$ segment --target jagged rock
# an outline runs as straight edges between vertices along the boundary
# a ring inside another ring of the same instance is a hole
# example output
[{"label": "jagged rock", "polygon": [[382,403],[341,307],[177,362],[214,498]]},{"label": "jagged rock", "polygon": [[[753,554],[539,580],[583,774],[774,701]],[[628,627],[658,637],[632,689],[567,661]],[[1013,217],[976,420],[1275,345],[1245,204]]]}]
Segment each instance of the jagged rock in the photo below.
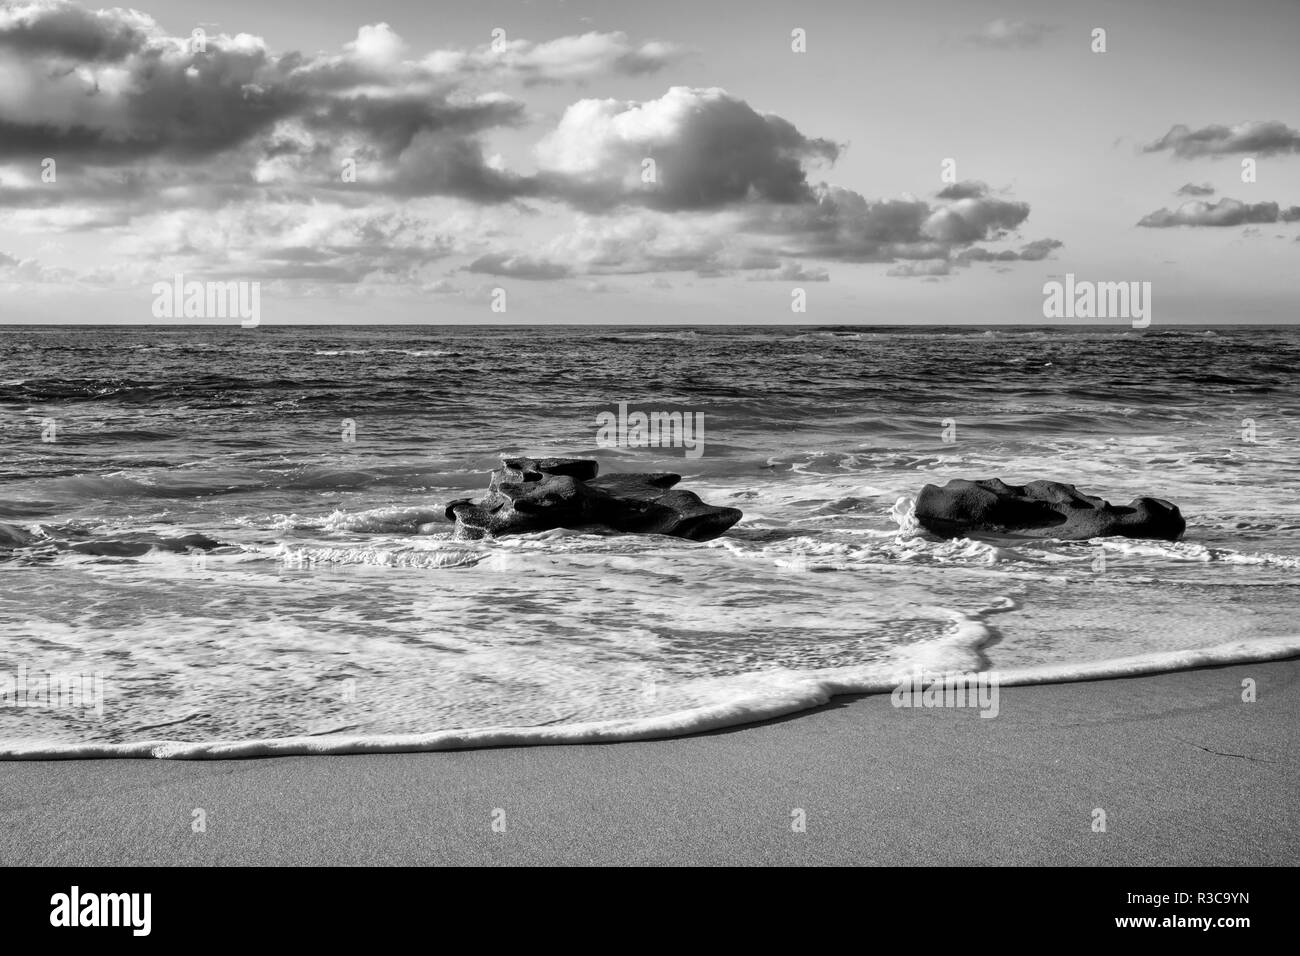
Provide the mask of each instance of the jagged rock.
[{"label": "jagged rock", "polygon": [[487,495],[480,500],[457,499],[446,506],[446,516],[456,521],[456,537],[466,539],[564,528],[583,531],[661,534],[701,541],[720,536],[743,516],[738,509],[707,505],[691,492],[672,489],[681,476],[668,473],[644,474],[614,474],[597,479],[598,461],[566,458],[539,459],[517,458],[503,460],[502,467],[492,473]]},{"label": "jagged rock", "polygon": [[1178,508],[1166,500],[1148,497],[1135,498],[1128,506],[1115,506],[1098,497],[1082,494],[1072,485],[1051,481],[1034,481],[1022,486],[1011,486],[998,479],[973,481],[956,479],[941,487],[929,483],[922,490],[916,502],[915,515],[922,528],[946,538],[985,534],[1076,540],[1107,536],[1177,540],[1184,532],[1186,523]]}]

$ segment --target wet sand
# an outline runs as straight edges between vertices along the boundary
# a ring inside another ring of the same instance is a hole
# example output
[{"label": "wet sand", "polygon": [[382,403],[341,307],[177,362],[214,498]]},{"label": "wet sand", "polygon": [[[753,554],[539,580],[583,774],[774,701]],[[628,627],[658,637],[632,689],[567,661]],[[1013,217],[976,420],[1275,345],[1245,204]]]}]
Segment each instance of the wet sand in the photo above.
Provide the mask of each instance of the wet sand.
[{"label": "wet sand", "polygon": [[[839,698],[816,711],[723,731],[661,741],[427,753],[289,757],[216,761],[108,760],[11,761],[0,765],[0,856],[7,865],[474,864],[939,864],[1296,865],[1300,851],[1300,659],[1107,680],[1001,688],[1000,714],[989,720],[974,709],[897,709],[887,695]],[[1242,680],[1256,681],[1256,702],[1242,702]],[[1095,810],[1105,811],[1106,832],[1094,832]],[[206,832],[194,832],[195,809],[204,811]]]}]

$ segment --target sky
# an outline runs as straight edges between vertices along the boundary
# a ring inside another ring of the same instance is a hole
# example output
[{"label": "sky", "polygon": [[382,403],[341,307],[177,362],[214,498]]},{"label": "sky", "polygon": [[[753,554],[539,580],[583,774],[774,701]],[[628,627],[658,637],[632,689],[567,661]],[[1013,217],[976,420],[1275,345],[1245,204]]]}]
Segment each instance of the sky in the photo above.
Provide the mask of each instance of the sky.
[{"label": "sky", "polygon": [[771,323],[775,324],[1042,323],[1045,281],[1150,282],[1152,323],[1287,323],[1300,317],[1300,7],[1296,0],[993,1],[967,0],[502,2],[158,0],[130,10],[55,0],[0,0],[0,323],[177,323],[156,313],[156,284],[184,281],[258,283],[262,323]]}]

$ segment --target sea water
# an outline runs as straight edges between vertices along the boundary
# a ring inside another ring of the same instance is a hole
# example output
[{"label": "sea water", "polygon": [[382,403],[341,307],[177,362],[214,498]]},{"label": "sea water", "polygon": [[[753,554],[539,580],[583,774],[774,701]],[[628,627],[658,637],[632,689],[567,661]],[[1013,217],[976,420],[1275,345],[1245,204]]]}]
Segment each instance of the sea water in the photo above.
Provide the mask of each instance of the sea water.
[{"label": "sea water", "polygon": [[[558,328],[336,327],[0,328],[0,528],[17,547],[0,547],[0,675],[80,677],[103,688],[99,708],[45,694],[0,702],[0,755],[129,754],[193,756],[404,749],[651,737],[723,726],[809,708],[838,693],[889,689],[909,670],[996,671],[1008,682],[1095,676],[1296,653],[1300,611],[1300,331],[1274,328],[1134,329],[1121,326],[1076,328]],[[562,530],[473,542],[454,540],[445,502],[481,493],[502,455],[594,457],[603,471],[672,471],[708,503],[741,508],[746,516],[723,537],[702,543],[652,536],[602,536]],[[1182,542],[938,540],[918,529],[910,505],[923,485],[957,478],[1058,479],[1119,504],[1147,494],[1176,502],[1189,522]],[[703,427],[698,456],[684,447],[631,447],[598,432],[623,407],[691,414]],[[221,544],[206,553],[151,545],[190,533]]]}]

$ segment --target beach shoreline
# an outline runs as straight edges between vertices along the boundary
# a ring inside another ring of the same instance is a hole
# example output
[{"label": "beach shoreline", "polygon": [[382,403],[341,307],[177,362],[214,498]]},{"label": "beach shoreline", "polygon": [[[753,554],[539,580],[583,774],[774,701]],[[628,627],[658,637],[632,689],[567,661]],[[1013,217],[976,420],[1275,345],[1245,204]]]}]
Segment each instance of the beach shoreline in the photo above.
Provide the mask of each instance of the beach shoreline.
[{"label": "beach shoreline", "polygon": [[[1300,727],[1300,658],[1116,678],[1004,687],[998,717],[984,720],[976,708],[894,708],[888,694],[838,697],[822,707],[763,722],[655,741],[406,753],[212,760],[29,760],[4,762],[0,825],[8,865],[481,865],[663,864],[1294,865],[1300,861],[1300,762],[1295,744]],[[1254,681],[1254,701],[1242,700],[1246,680]]]}]

